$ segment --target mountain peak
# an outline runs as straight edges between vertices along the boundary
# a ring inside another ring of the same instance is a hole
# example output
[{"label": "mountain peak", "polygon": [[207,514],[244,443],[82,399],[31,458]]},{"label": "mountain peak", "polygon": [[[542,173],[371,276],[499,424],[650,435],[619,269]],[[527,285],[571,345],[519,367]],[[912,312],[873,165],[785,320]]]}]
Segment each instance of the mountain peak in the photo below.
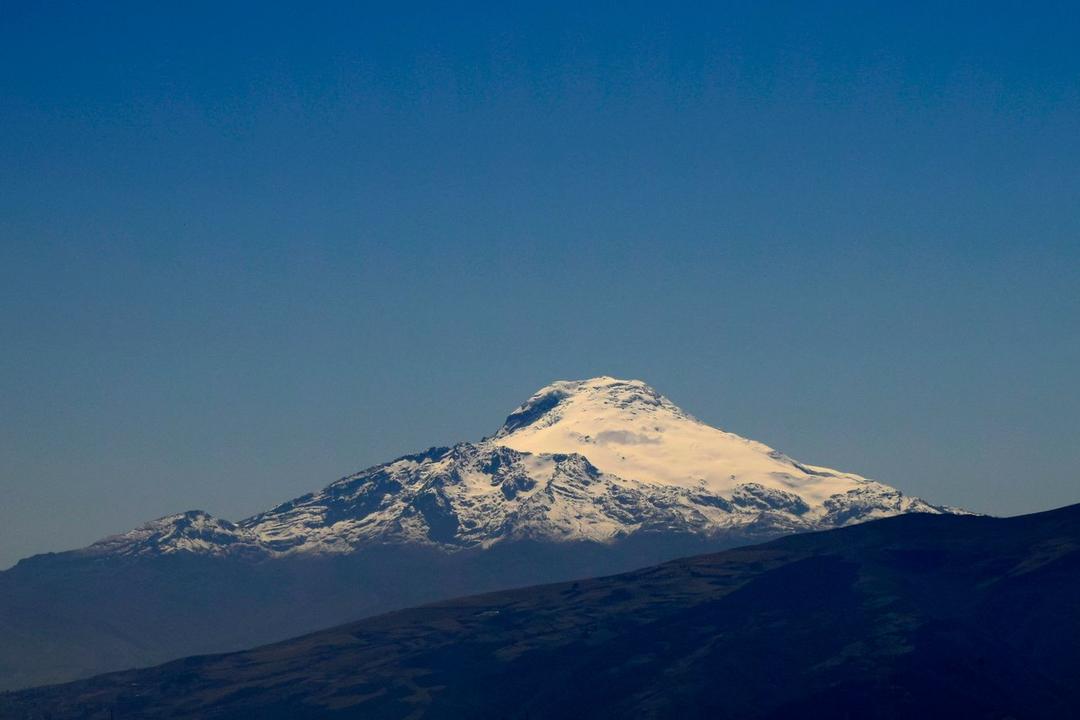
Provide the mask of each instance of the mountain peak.
[{"label": "mountain peak", "polygon": [[527,428],[536,430],[551,426],[569,416],[578,415],[593,417],[600,415],[622,416],[628,421],[640,415],[664,414],[677,419],[693,421],[692,417],[643,381],[634,379],[626,380],[605,375],[582,380],[560,380],[542,388],[511,413],[494,437],[500,439]]},{"label": "mountain peak", "polygon": [[812,504],[819,504],[834,495],[858,488],[868,480],[852,474],[800,464],[768,446],[702,423],[644,382],[603,376],[584,380],[554,382],[540,390],[510,415],[491,441],[515,450],[536,454],[576,453],[587,457],[600,471],[626,479],[730,495],[738,485],[751,484],[772,491],[797,493]]}]

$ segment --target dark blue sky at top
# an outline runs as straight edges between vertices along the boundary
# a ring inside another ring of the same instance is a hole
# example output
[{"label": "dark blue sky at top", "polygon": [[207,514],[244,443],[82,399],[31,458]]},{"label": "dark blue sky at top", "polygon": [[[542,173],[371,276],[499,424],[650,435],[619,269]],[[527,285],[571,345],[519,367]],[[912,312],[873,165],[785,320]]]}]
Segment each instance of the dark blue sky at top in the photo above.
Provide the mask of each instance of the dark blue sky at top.
[{"label": "dark blue sky at top", "polygon": [[929,499],[1006,515],[1080,501],[1080,75],[1080,14],[1075,5],[743,3],[723,5],[411,6],[356,4],[4,3],[0,8],[0,567],[35,552],[73,547],[166,513],[196,507],[236,519],[398,454],[490,434],[513,407],[550,380],[607,374],[644,379],[703,420],[769,444],[805,461],[867,474]]}]

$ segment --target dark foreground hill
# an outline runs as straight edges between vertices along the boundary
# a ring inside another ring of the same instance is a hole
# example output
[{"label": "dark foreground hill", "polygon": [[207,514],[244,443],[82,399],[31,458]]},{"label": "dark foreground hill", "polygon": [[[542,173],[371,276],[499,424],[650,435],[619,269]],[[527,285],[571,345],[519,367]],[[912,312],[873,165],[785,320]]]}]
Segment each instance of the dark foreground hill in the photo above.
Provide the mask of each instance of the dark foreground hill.
[{"label": "dark foreground hill", "polygon": [[247,652],[191,658],[156,667],[0,696],[0,718],[527,718],[575,717],[846,718],[1061,718],[1074,716],[1080,695],[1080,510],[1080,505],[1011,519],[963,516],[907,515],[669,563],[624,575],[489,594],[396,612]]}]

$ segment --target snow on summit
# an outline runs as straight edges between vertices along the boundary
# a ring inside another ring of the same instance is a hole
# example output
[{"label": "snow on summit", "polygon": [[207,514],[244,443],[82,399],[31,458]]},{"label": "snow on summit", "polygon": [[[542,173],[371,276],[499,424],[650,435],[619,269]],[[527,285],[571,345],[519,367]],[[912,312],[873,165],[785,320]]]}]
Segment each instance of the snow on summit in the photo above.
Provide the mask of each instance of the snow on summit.
[{"label": "snow on summit", "polygon": [[137,555],[183,552],[216,555],[352,554],[372,545],[421,545],[449,551],[487,547],[514,539],[550,542],[582,541],[609,544],[637,534],[739,540],[834,527],[906,512],[952,512],[857,475],[799,463],[768,446],[702,423],[643,382],[606,377],[556,382],[543,388],[512,412],[492,439],[434,448],[367,469],[234,524],[195,512],[165,517],[124,534],[110,537],[80,552]]},{"label": "snow on summit", "polygon": [[866,482],[865,478],[824,468],[802,465],[761,443],[708,426],[688,414],[640,380],[621,380],[606,376],[580,381],[559,381],[542,389],[514,412],[493,439],[501,445],[532,453],[581,453],[600,470],[627,478],[690,489],[701,488],[713,493],[728,493],[742,483],[757,483],[766,488],[797,492],[808,502],[822,502],[825,498],[857,487]]}]

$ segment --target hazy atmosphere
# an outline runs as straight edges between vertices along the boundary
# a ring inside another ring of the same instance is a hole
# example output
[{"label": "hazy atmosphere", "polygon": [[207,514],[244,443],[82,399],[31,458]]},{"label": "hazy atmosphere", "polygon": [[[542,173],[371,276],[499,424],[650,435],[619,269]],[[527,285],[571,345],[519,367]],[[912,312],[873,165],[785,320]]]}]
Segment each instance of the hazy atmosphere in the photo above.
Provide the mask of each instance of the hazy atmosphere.
[{"label": "hazy atmosphere", "polygon": [[1080,13],[1067,2],[988,12],[988,6],[740,4],[659,11],[651,5],[532,9],[325,5],[313,8],[60,4],[14,2],[0,11],[0,569],[32,554],[76,547],[156,517],[196,507],[235,520],[400,454],[492,434],[514,408],[550,381],[607,375],[642,379],[702,421],[769,444],[801,460],[861,473],[915,495],[985,513],[1012,515],[1079,502],[1080,428]]}]

